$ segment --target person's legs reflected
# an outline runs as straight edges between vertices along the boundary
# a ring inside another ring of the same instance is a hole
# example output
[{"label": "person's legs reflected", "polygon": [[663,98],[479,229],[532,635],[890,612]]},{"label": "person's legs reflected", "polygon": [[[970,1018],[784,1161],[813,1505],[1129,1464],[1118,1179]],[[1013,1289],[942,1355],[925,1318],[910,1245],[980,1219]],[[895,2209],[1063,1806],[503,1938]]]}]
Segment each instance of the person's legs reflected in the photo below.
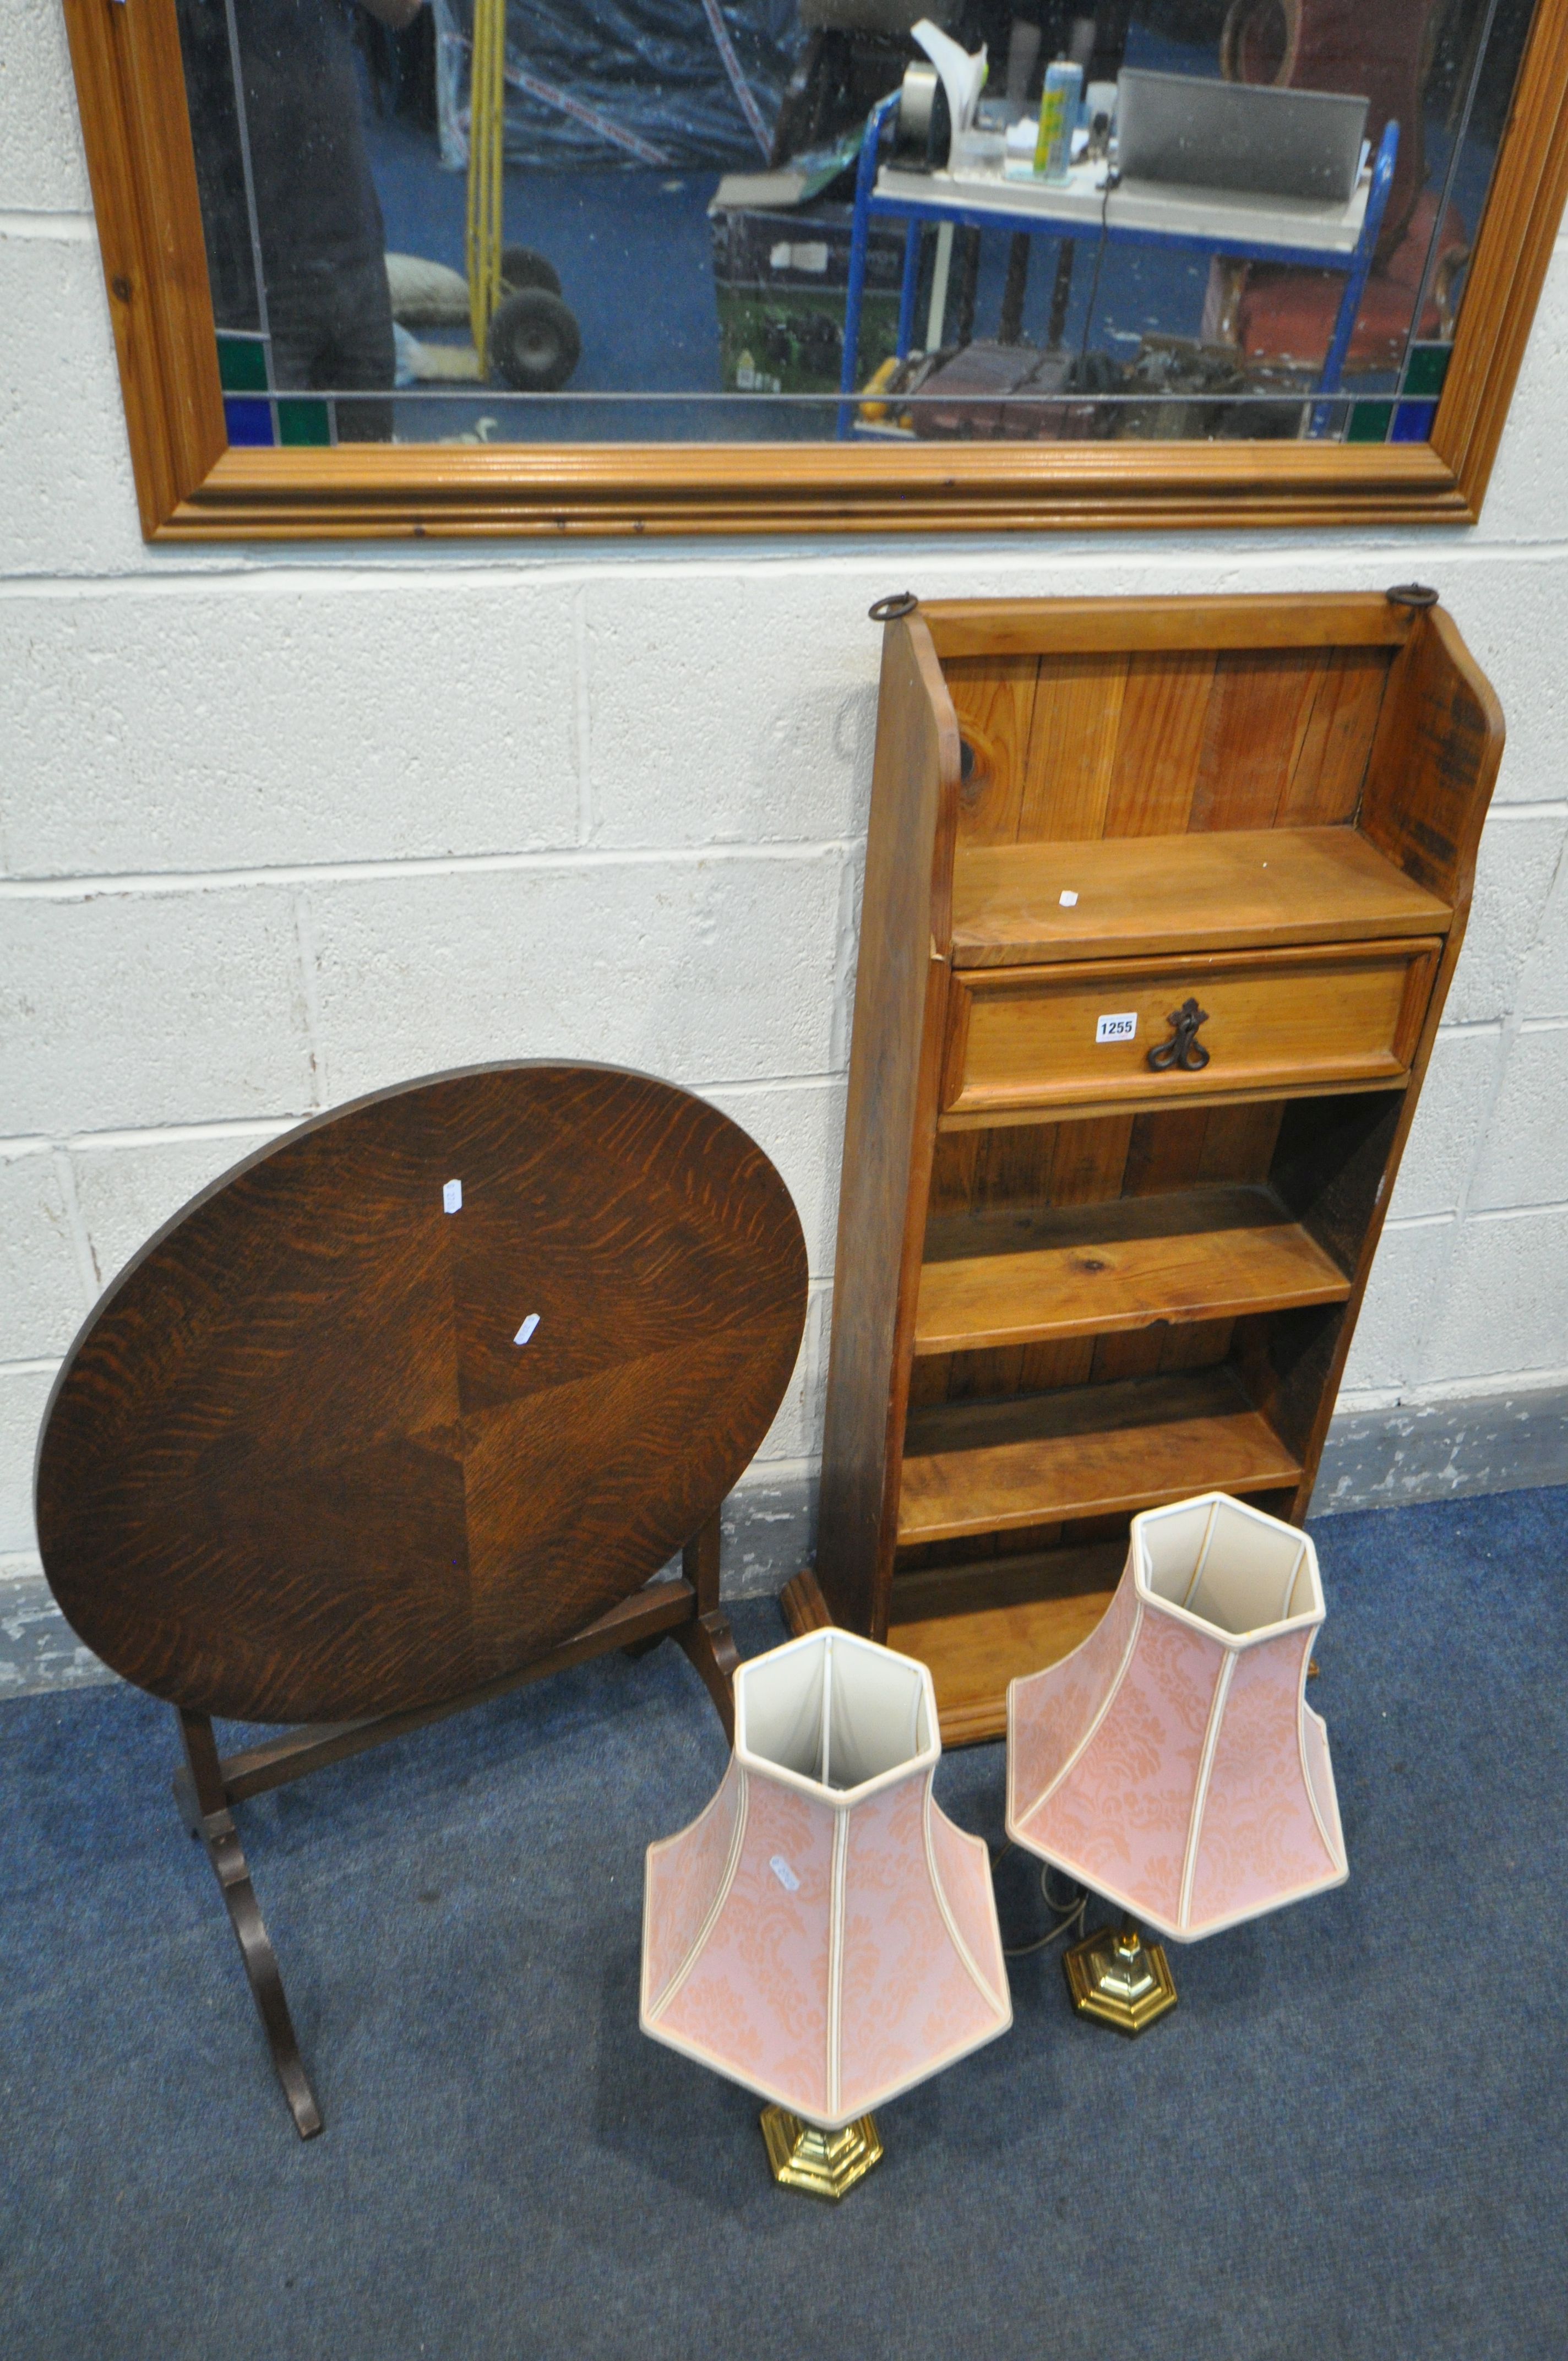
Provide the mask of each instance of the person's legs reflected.
[{"label": "person's legs reflected", "polygon": [[[280,390],[337,392],[361,390],[389,394],[395,380],[395,341],[385,266],[378,256],[348,266],[311,268],[268,288],[275,382]],[[386,399],[336,403],[338,441],[390,441],[393,428],[393,402]]]}]

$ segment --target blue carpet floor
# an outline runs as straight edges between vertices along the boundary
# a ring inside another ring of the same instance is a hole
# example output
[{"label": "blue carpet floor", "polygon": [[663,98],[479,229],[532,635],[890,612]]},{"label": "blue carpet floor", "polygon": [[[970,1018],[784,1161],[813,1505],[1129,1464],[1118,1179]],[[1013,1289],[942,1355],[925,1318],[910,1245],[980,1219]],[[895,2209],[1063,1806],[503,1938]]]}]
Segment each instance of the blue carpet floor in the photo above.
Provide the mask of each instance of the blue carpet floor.
[{"label": "blue carpet floor", "polygon": [[[0,2348],[6,2356],[399,2361],[404,2356],[977,2356],[1003,2361],[1107,2347],[1123,2361],[1559,2360],[1568,2348],[1568,1993],[1563,1970],[1568,1752],[1568,1490],[1339,1518],[1317,1526],[1330,1609],[1313,1695],[1330,1727],[1353,1875],[1341,1892],[1174,1954],[1181,2006],[1136,2045],[1073,2021],[1054,1952],[1014,1964],[1014,2032],[881,2114],[887,2162],[837,2211],[773,2189],[750,2097],[640,2037],[636,2005],[642,1848],[700,1808],[726,1759],[712,1708],[674,1647],[573,1673],[244,1806],[241,1824],[327,2127],[302,2147],[277,2092],[211,1874],[170,1804],[170,1715],[128,1687],[35,1697],[0,1708]],[[959,1822],[1000,1837],[1002,1749],[947,1757],[939,1791]],[[1007,1939],[1025,1938],[1039,1904],[1015,1856],[998,1873]],[[737,1613],[748,1650],[780,1636],[768,1601]]]},{"label": "blue carpet floor", "polygon": [[[718,328],[707,209],[724,166],[705,170],[546,169],[511,164],[504,176],[507,237],[539,247],[554,261],[582,334],[582,355],[567,397],[558,401],[428,388],[399,397],[395,433],[405,441],[484,431],[490,439],[707,441],[831,439],[836,431],[836,401],[762,404],[744,395],[725,402],[573,401],[583,394],[718,393],[721,388]],[[1144,334],[1198,335],[1209,274],[1207,255],[1118,244],[1107,247],[1095,269],[1093,240],[1080,239],[1063,341],[1073,350],[1084,340],[1127,359]],[[466,176],[442,170],[435,137],[401,118],[367,114],[365,129],[389,247],[465,269]],[[1131,27],[1128,64],[1202,75],[1216,71],[1213,37],[1189,44],[1140,22]],[[997,333],[1011,240],[1000,230],[983,238],[975,318],[981,337]],[[1057,247],[1045,236],[1035,241],[1024,320],[1025,341],[1047,343]],[[1453,192],[1462,218],[1473,225],[1480,217],[1494,158],[1479,131],[1466,143]],[[1440,187],[1451,153],[1446,108],[1435,109],[1426,127],[1427,185]],[[1384,377],[1358,377],[1361,391],[1387,390]]]},{"label": "blue carpet floor", "polygon": [[[674,174],[652,170],[554,170],[512,167],[505,174],[506,236],[541,249],[554,263],[582,334],[582,354],[569,393],[718,393],[721,389],[718,322],[707,210],[718,172]],[[836,431],[837,399],[763,408],[746,397],[701,406],[653,401],[616,405],[506,399],[491,387],[480,394],[428,388],[399,398],[396,432],[405,441],[469,430],[487,412],[499,439],[830,439]],[[401,121],[369,120],[367,133],[389,248],[465,269],[466,180],[442,170],[433,139]],[[1094,334],[1125,354],[1146,329],[1195,335],[1204,302],[1207,258],[1119,246],[1107,249],[1098,281]],[[982,336],[997,330],[1010,242],[998,233],[984,240],[975,315]],[[1045,345],[1057,257],[1053,241],[1043,239],[1032,262],[1023,325],[1027,339]],[[1081,241],[1064,337],[1070,347],[1080,342],[1093,279],[1092,248]]]}]

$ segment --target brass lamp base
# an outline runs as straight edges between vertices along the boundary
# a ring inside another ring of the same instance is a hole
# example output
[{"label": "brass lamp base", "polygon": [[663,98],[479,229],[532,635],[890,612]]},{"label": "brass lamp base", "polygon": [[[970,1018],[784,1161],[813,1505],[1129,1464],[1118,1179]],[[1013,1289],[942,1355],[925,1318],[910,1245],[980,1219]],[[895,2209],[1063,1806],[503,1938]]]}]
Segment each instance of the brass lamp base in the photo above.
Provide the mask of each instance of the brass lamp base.
[{"label": "brass lamp base", "polygon": [[1178,1996],[1163,1946],[1145,1941],[1133,1919],[1127,1918],[1119,1931],[1101,1927],[1065,1953],[1064,1967],[1075,2011],[1131,2037],[1137,2035],[1176,2005]]},{"label": "brass lamp base", "polygon": [[839,2131],[824,2131],[772,2103],[762,2111],[761,2125],[775,2181],[836,2202],[881,2160],[883,2152],[873,2117],[868,2114]]}]

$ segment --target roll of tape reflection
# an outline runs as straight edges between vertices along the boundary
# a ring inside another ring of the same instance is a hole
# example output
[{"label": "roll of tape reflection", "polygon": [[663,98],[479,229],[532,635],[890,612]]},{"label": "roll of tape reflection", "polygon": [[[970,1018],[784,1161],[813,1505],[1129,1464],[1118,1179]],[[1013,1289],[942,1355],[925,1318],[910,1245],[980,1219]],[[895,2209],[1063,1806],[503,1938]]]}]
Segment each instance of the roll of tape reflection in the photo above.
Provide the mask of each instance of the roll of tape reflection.
[{"label": "roll of tape reflection", "polygon": [[946,165],[950,143],[950,114],[946,91],[935,66],[924,60],[910,63],[904,75],[894,128],[893,162],[897,169],[923,170]]}]

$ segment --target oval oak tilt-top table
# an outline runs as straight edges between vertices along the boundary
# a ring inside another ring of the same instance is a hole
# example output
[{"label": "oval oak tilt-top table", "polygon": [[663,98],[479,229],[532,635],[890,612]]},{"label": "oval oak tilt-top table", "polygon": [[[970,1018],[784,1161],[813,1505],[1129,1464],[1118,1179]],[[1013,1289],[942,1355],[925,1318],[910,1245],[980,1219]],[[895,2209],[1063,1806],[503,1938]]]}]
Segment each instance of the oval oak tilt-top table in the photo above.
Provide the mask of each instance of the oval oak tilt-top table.
[{"label": "oval oak tilt-top table", "polygon": [[[505,1063],[426,1078],[311,1120],[218,1180],[149,1242],[114,1284],[76,1338],[54,1388],[38,1451],[38,1520],[45,1572],[71,1628],[114,1669],[177,1708],[186,1759],[175,1792],[217,1875],[295,2125],[304,2137],[322,2128],[231,1812],[237,1802],[392,1735],[604,1651],[678,1640],[705,1680],[729,1734],[734,1645],[718,1603],[719,1505],[765,1435],[795,1367],[806,1312],[806,1256],[791,1197],[767,1156],[726,1115],[674,1086],[637,1073],[587,1064]],[[224,1760],[211,1718],[308,1726]],[[678,1550],[683,1577],[652,1581]]]}]

